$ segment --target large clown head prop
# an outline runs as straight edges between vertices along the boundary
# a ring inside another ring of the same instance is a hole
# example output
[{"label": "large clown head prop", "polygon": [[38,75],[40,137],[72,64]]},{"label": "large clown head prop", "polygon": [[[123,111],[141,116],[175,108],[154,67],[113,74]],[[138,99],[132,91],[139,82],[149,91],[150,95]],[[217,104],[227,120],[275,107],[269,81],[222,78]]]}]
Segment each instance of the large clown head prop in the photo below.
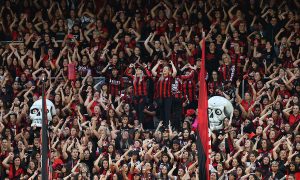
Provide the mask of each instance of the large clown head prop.
[{"label": "large clown head prop", "polygon": [[[31,107],[30,110],[30,118],[32,121],[31,127],[32,126],[42,127],[42,99],[38,99],[40,100],[35,101]],[[47,118],[49,122],[51,121],[53,116],[56,115],[56,110],[53,103],[50,100],[46,99],[47,114]]]},{"label": "large clown head prop", "polygon": [[230,101],[223,97],[219,96],[212,96],[208,101],[208,114],[210,126],[211,131],[215,130],[219,130],[223,129],[223,121],[225,117],[230,118],[230,117],[233,112],[233,107]]}]

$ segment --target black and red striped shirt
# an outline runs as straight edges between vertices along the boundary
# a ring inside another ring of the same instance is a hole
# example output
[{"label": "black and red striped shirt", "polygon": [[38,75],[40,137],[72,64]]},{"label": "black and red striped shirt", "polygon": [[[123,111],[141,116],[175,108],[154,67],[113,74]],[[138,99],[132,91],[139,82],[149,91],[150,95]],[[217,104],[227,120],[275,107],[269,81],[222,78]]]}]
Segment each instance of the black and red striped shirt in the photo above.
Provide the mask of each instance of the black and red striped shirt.
[{"label": "black and red striped shirt", "polygon": [[[193,70],[190,74],[186,75],[182,75],[175,78],[174,83],[172,85],[172,92],[176,99],[177,98],[187,97],[190,99],[188,100],[193,100],[193,98],[189,98],[189,96],[193,96],[195,93],[195,88],[193,89],[183,89],[189,87],[187,86],[188,82],[193,82],[194,72]],[[185,86],[184,85],[185,83]]]},{"label": "black and red striped shirt", "polygon": [[146,96],[148,95],[147,90],[147,80],[146,82],[147,77],[143,76],[144,77],[135,77],[133,83],[134,91],[134,95],[137,96]]},{"label": "black and red striped shirt", "polygon": [[109,82],[108,80],[109,87],[108,85],[109,92],[112,96],[113,97],[119,96],[121,93],[121,92],[123,85],[123,81],[122,77],[116,76],[118,77],[114,77],[113,76],[109,77]]},{"label": "black and red striped shirt", "polygon": [[194,75],[195,72],[194,71],[189,74],[191,75],[181,76],[182,81],[183,79],[182,86],[182,92],[184,93],[182,93],[184,97],[187,97],[190,102],[194,101],[196,98],[196,85]]},{"label": "black and red striped shirt", "polygon": [[221,89],[223,86],[222,82],[218,80],[216,81],[212,81],[214,80],[210,81],[209,80],[207,87],[208,85],[208,91],[209,95],[214,95],[218,92],[216,92],[217,89]]},{"label": "black and red striped shirt", "polygon": [[155,89],[156,90],[155,97],[158,98],[168,98],[172,96],[172,91],[171,93],[172,87],[172,83],[174,78],[173,77],[169,75],[170,76],[165,77],[162,75],[157,79]]},{"label": "black and red striped shirt", "polygon": [[128,74],[127,75],[133,79],[133,90],[134,96],[146,96],[148,95],[147,86],[147,79],[152,76],[151,75],[150,71],[146,68],[145,67],[146,77],[145,75],[141,77],[135,76]]}]

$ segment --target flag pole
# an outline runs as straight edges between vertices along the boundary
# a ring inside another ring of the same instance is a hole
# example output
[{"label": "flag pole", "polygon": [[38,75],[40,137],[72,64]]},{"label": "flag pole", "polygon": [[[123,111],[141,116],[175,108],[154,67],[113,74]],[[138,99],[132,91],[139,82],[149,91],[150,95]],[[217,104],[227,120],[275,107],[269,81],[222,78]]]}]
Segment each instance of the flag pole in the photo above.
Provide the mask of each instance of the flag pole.
[{"label": "flag pole", "polygon": [[47,78],[43,77],[42,82],[42,149],[41,147],[42,155],[41,172],[42,176],[42,180],[48,180],[49,169],[48,162],[48,128],[47,109],[46,102],[45,89],[46,79]]}]

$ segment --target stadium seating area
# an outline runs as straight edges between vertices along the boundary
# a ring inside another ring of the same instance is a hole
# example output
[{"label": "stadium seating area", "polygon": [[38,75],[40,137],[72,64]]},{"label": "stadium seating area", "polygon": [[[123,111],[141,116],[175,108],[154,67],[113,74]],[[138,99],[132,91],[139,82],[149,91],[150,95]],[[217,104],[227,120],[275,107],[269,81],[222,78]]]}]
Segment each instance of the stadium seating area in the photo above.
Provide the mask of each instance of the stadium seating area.
[{"label": "stadium seating area", "polygon": [[147,180],[151,179],[166,180],[201,180],[198,167],[197,136],[197,111],[199,92],[198,75],[200,71],[203,43],[203,31],[205,35],[205,66],[208,97],[221,96],[230,101],[234,109],[232,115],[221,119],[224,127],[220,130],[211,129],[210,180],[267,180],[284,179],[293,180],[300,179],[299,168],[300,164],[300,112],[299,108],[300,82],[300,13],[300,2],[296,0],[102,0],[6,0],[0,2],[0,180],[34,180],[41,179],[41,138],[39,124],[33,122],[30,114],[37,113],[29,108],[41,98],[43,82],[46,87],[46,98],[53,102],[57,113],[49,119],[50,177],[57,180],[77,179],[82,180]]}]

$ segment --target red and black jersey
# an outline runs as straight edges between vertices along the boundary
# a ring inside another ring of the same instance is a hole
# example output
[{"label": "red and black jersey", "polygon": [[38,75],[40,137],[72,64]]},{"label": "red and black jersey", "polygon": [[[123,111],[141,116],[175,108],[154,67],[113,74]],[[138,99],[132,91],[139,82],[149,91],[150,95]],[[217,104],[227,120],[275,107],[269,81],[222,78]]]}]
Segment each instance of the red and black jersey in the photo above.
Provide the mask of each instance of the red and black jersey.
[{"label": "red and black jersey", "polygon": [[119,96],[121,92],[123,85],[123,81],[122,77],[117,76],[117,77],[110,76],[108,82],[109,92],[112,96],[113,97]]},{"label": "red and black jersey", "polygon": [[208,92],[210,95],[218,93],[215,91],[218,89],[222,89],[223,85],[223,84],[222,82],[218,80],[219,81],[209,81],[208,84]]},{"label": "red and black jersey", "polygon": [[158,98],[168,98],[172,96],[171,89],[172,87],[173,77],[171,76],[164,77],[162,74],[160,77],[159,76],[156,82],[155,91],[156,89],[155,97]]},{"label": "red and black jersey", "polygon": [[151,75],[150,71],[146,68],[144,69],[147,75],[143,75],[142,77],[135,76],[131,74],[127,73],[128,71],[127,69],[126,71],[126,75],[132,78],[133,90],[134,97],[135,96],[146,96],[148,95],[147,86],[147,79],[152,76]]},{"label": "red and black jersey", "polygon": [[134,93],[135,96],[146,96],[148,95],[147,90],[147,77],[143,76],[144,77],[135,77],[133,81]]},{"label": "red and black jersey", "polygon": [[172,52],[171,56],[170,56],[173,63],[174,63],[175,67],[179,67],[180,68],[184,66],[183,61],[178,61],[179,58],[184,59],[186,58],[186,56],[184,52],[183,51],[179,51],[175,52],[176,51]]},{"label": "red and black jersey", "polygon": [[244,64],[244,61],[245,57],[242,53],[238,53],[238,54],[234,51],[236,50],[232,50],[232,49],[228,51],[228,55],[229,54],[231,59],[231,63],[234,65],[236,65],[240,63],[240,64]]},{"label": "red and black jersey", "polygon": [[182,80],[182,94],[185,98],[186,96],[190,102],[194,101],[196,98],[196,84],[194,80],[194,74],[195,72],[194,71],[192,72],[188,75],[180,76],[180,77]]},{"label": "red and black jersey", "polygon": [[247,44],[241,40],[240,39],[238,40],[232,40],[230,43],[230,50],[233,51],[234,51],[234,44],[239,44],[239,46],[245,48]]}]

